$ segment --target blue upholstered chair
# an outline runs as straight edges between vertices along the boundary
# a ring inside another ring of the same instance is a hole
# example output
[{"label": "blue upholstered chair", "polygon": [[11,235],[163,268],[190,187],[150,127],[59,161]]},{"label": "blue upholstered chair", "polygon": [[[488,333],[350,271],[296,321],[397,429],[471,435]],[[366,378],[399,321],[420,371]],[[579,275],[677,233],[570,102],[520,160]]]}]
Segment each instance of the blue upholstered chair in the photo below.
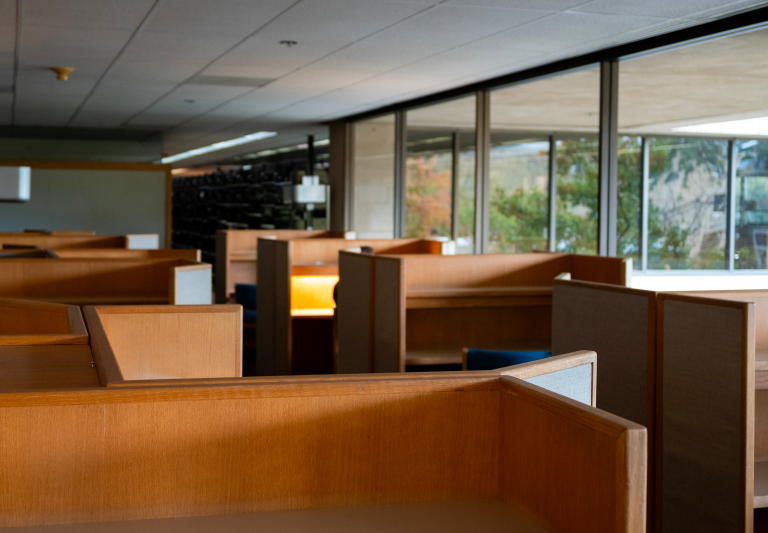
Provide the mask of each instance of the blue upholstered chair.
[{"label": "blue upholstered chair", "polygon": [[507,351],[476,349],[468,348],[464,350],[464,370],[492,370],[534,361],[550,357],[552,355],[550,351],[543,350],[539,351]]},{"label": "blue upholstered chair", "polygon": [[243,323],[256,322],[256,311],[257,285],[253,284],[236,284],[235,289],[236,303],[237,303],[243,306]]}]

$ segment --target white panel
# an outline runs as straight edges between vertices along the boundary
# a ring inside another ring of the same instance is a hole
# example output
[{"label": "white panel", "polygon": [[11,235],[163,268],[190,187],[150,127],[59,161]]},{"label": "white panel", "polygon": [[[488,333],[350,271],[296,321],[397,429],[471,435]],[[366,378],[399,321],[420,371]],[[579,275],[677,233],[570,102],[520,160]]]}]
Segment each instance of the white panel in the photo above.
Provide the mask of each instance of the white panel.
[{"label": "white panel", "polygon": [[175,276],[176,276],[175,285],[176,290],[173,305],[207,305],[211,304],[212,296],[212,271],[209,265],[209,268],[183,271],[176,271]]},{"label": "white panel", "polygon": [[526,379],[527,382],[588,405],[592,405],[592,363],[578,366]]},{"label": "white panel", "polygon": [[115,30],[133,30],[138,26],[154,4],[154,0],[24,0],[23,20],[25,25],[39,25],[51,27],[82,28],[97,28]]},{"label": "white panel", "polygon": [[128,249],[137,249],[150,250],[159,249],[159,236],[156,234],[136,234],[130,235],[126,235]]}]

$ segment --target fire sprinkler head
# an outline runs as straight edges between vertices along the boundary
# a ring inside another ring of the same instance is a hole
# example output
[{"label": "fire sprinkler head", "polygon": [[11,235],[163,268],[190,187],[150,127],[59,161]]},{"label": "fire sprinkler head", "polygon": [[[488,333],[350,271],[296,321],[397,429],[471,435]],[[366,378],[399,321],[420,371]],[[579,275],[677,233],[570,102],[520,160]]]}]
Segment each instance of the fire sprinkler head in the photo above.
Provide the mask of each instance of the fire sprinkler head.
[{"label": "fire sprinkler head", "polygon": [[53,67],[49,69],[57,74],[57,80],[66,81],[68,80],[68,75],[75,69],[68,67]]}]

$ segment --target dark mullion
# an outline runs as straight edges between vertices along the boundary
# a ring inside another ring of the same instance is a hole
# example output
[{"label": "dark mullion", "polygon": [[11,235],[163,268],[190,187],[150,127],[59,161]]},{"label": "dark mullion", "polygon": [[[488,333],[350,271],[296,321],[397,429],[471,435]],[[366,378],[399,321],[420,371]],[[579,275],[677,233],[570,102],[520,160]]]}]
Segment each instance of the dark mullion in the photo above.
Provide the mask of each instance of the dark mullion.
[{"label": "dark mullion", "polygon": [[394,238],[402,238],[405,233],[405,206],[406,156],[407,130],[406,115],[405,111],[400,110],[395,113],[395,151],[394,155],[395,163],[394,175],[395,181],[394,190],[395,194],[394,211]]},{"label": "dark mullion", "polygon": [[476,123],[475,192],[475,253],[484,253],[488,252],[489,232],[490,178],[489,174],[490,154],[490,94],[486,91],[478,91],[476,95]]},{"label": "dark mullion", "polygon": [[735,191],[736,183],[737,153],[735,140],[729,140],[728,145],[728,164],[727,187],[727,202],[726,249],[727,258],[726,267],[729,271],[735,270],[735,242],[736,234],[735,229],[736,207],[736,196]]},{"label": "dark mullion", "polygon": [[556,251],[556,199],[557,183],[556,160],[556,137],[550,134],[549,139],[548,178],[548,250],[552,252]]},{"label": "dark mullion", "polygon": [[605,256],[616,256],[616,246],[617,236],[616,232],[618,189],[618,61],[613,60],[601,62],[600,103],[599,156],[598,239],[598,254]]}]

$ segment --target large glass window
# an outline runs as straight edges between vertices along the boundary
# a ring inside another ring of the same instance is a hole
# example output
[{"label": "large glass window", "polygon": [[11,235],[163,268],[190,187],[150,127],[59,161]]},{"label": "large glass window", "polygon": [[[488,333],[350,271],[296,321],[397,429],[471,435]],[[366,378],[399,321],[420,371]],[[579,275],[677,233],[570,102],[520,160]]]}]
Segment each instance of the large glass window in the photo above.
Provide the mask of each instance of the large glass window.
[{"label": "large glass window", "polygon": [[768,140],[748,140],[736,142],[737,158],[735,193],[735,268],[740,269],[768,269]]},{"label": "large glass window", "polygon": [[642,157],[643,141],[642,137],[626,136],[620,136],[618,147],[618,181],[616,235],[616,245],[617,256],[631,258],[633,259],[633,269],[641,269],[641,238],[642,216],[643,161]]},{"label": "large glass window", "polygon": [[648,221],[648,269],[725,269],[725,254],[727,211],[727,163],[728,143],[724,141],[696,138],[674,137],[649,137],[650,150]]},{"label": "large glass window", "polygon": [[[577,253],[595,254],[597,249],[598,147],[597,135],[599,124],[599,66],[588,68],[497,90],[491,93],[490,201],[489,221],[490,225],[489,252],[510,253],[552,249]],[[553,177],[556,181],[554,242],[550,243],[550,181]],[[554,148],[554,162],[549,156]]]},{"label": "large glass window", "polygon": [[457,239],[457,253],[472,253],[474,249],[475,125],[475,97],[471,96],[431,106],[411,110],[406,113],[407,137],[406,142],[405,209],[406,213],[405,236],[418,238],[431,237],[445,237]]},{"label": "large glass window", "polygon": [[392,114],[354,123],[353,128],[352,208],[353,228],[359,238],[392,238],[394,234],[394,208],[395,118]]},{"label": "large glass window", "polygon": [[[760,122],[765,115],[768,87],[765,83],[765,59],[762,52],[768,44],[768,29],[718,39],[625,61],[619,65],[619,129],[626,139],[644,139],[649,149],[647,176],[647,269],[724,269],[729,267],[728,247],[729,209],[728,201],[729,139],[736,139],[737,161],[734,206],[735,235],[733,262],[735,268],[766,268],[765,250],[768,245],[768,221],[761,218],[762,198],[768,199],[768,189],[763,197],[765,164],[760,162],[763,142]],[[634,212],[641,199],[626,204]],[[631,197],[620,192],[620,202]],[[620,147],[620,181],[622,171]]]}]

